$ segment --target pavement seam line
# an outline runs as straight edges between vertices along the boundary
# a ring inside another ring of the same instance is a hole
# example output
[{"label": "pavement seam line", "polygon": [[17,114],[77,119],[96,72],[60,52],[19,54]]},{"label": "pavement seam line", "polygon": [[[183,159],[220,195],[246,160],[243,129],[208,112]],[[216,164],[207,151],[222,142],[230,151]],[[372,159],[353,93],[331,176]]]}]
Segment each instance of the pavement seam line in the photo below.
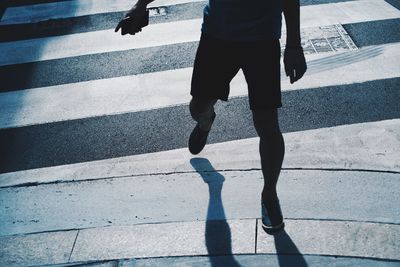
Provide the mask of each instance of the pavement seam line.
[{"label": "pavement seam line", "polygon": [[[39,234],[54,233],[73,231],[79,231],[85,230],[98,229],[114,227],[122,227],[129,226],[131,227],[147,225],[159,225],[166,224],[185,223],[202,222],[206,222],[206,219],[201,221],[177,221],[157,222],[141,223],[129,225],[108,225],[96,227],[78,228],[65,229],[53,230],[34,232],[26,233],[21,233],[9,235],[0,236],[0,240],[2,238],[22,236]],[[366,223],[384,225],[391,225],[400,226],[400,223],[370,221],[338,219],[332,219],[310,218],[297,218],[283,217],[287,220],[300,221],[317,221],[340,222]],[[226,221],[233,221],[250,220],[254,219],[258,220],[258,218],[239,218],[235,219],[229,219]],[[78,236],[77,234],[74,246]]]},{"label": "pavement seam line", "polygon": [[255,249],[254,254],[257,254],[257,250],[258,234],[258,219],[256,218],[255,233]]},{"label": "pavement seam line", "polygon": [[[400,262],[400,260],[394,259],[381,258],[370,256],[362,256],[342,255],[329,254],[319,253],[314,254],[308,253],[301,253],[300,251],[300,254],[291,252],[293,253],[287,253],[283,254],[277,253],[260,253],[256,255],[292,255],[311,256],[331,257],[338,258],[347,258],[362,259],[366,259],[378,261],[389,262]],[[252,255],[250,254],[241,254],[244,255]]]},{"label": "pavement seam line", "polygon": [[78,229],[73,245],[73,246],[70,253],[68,260],[68,264],[71,260],[71,259],[73,252],[74,251],[78,236],[80,232],[80,229]]},{"label": "pavement seam line", "polygon": [[[153,173],[147,173],[128,175],[124,175],[105,177],[68,180],[58,180],[47,182],[29,182],[13,185],[0,186],[0,189],[13,188],[35,186],[55,184],[60,184],[78,182],[101,181],[101,180],[131,178],[149,176],[165,176],[181,174],[204,173],[227,172],[242,172],[261,171],[261,168],[250,168],[248,169],[220,169],[216,170],[192,171],[169,172]],[[289,167],[285,168],[282,168],[282,170],[287,171],[315,171],[338,172],[364,172],[379,173],[396,174],[400,174],[400,171],[381,170],[363,169],[356,169],[334,168],[304,168]]]}]

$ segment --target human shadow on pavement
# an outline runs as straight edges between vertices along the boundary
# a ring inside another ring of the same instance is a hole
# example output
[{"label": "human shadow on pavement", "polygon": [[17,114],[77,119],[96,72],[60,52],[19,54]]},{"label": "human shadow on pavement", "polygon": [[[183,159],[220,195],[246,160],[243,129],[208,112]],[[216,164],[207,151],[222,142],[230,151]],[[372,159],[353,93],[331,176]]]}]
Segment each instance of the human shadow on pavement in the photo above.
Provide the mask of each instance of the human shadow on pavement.
[{"label": "human shadow on pavement", "polygon": [[273,235],[279,264],[280,267],[289,267],[293,266],[300,267],[306,267],[308,266],[303,256],[285,230],[283,230]]},{"label": "human shadow on pavement", "polygon": [[209,190],[209,199],[205,232],[205,242],[210,260],[211,266],[215,267],[220,266],[225,266],[236,267],[241,266],[234,258],[232,254],[232,247],[231,230],[226,220],[221,194],[222,189],[225,178],[221,174],[216,171],[208,160],[204,158],[191,158],[190,163],[201,176],[204,182],[208,184]]}]

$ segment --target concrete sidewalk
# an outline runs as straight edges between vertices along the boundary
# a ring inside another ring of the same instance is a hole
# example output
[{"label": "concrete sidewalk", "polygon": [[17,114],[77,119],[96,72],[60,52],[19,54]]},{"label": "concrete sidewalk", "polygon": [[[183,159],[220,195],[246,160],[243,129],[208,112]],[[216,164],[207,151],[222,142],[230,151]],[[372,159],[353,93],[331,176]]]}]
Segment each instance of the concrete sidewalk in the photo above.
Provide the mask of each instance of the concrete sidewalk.
[{"label": "concrete sidewalk", "polygon": [[184,149],[78,164],[32,170],[0,175],[0,220],[2,224],[0,231],[0,266],[51,265],[140,266],[321,266],[329,265],[342,266],[399,266],[400,230],[400,182],[400,120],[385,121],[357,124],[285,134],[286,157],[278,188],[286,224],[285,231],[275,236],[266,235],[259,226],[259,193],[262,183],[258,157],[258,138],[209,145],[199,157],[193,157]]},{"label": "concrete sidewalk", "polygon": [[[284,255],[296,255],[297,266],[306,266],[308,262],[303,255],[313,256],[319,258],[318,262],[337,263],[353,262],[360,266],[367,262],[373,262],[384,265],[393,266],[400,264],[400,257],[398,251],[400,236],[400,225],[389,224],[343,221],[319,220],[294,220],[286,219],[286,230],[274,236],[266,235],[260,227],[260,220],[252,219],[238,220],[197,222],[183,222],[110,227],[36,234],[27,236],[3,238],[2,255],[7,255],[8,259],[1,262],[3,266],[39,265],[63,263],[69,262],[74,264],[134,258],[136,260],[130,260],[131,264],[154,262],[155,265],[167,266],[166,262],[178,264],[184,256],[191,257],[180,263],[190,265],[199,261],[205,263],[204,256],[208,256],[209,264],[213,265],[213,256],[224,256],[229,266],[235,266],[235,257],[242,255],[253,255],[252,260],[256,266],[260,266],[264,259],[263,255],[269,255],[271,261],[275,261]],[[119,261],[125,264],[130,261]],[[198,257],[197,261],[193,257]]]}]

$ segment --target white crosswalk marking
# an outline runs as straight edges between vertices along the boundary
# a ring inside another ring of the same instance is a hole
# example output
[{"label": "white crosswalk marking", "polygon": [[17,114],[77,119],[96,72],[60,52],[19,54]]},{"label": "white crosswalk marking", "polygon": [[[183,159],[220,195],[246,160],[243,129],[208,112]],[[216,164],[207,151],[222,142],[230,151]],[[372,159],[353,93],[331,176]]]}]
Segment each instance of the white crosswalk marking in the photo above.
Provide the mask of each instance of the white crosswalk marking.
[{"label": "white crosswalk marking", "polygon": [[[0,25],[4,25],[28,23],[32,23],[51,19],[66,18],[91,15],[110,12],[116,12],[127,11],[132,7],[133,1],[117,0],[69,0],[71,1],[66,1],[50,3],[45,3],[33,5],[14,7],[7,8],[6,12],[0,22]],[[156,6],[166,6],[203,1],[201,0],[158,0],[147,6],[150,8]]]},{"label": "white crosswalk marking", "polygon": [[[189,91],[192,72],[192,68],[182,69],[114,78],[24,90],[0,94],[0,129],[90,117],[115,114],[160,108],[173,105],[188,103],[190,99]],[[309,89],[317,87],[349,84],[398,77],[400,70],[400,53],[400,43],[366,47],[356,51],[341,53],[328,53],[308,56],[308,76],[291,86],[282,69],[282,86],[284,91],[290,90]],[[231,83],[231,97],[247,94],[247,84],[241,71]],[[376,66],[385,59],[385,63],[377,73]],[[347,60],[341,63],[333,63],[344,59]],[[77,110],[76,106],[85,107]],[[23,100],[24,106],[19,105]]]},{"label": "white crosswalk marking", "polygon": [[[211,220],[236,220],[251,225],[252,235],[259,251],[279,254],[274,238],[267,238],[257,229],[262,181],[258,138],[254,129],[247,97],[247,83],[241,70],[231,83],[230,102],[219,101],[215,108],[217,116],[205,149],[197,156],[190,155],[186,141],[195,122],[190,119],[189,103],[193,64],[191,56],[196,52],[202,21],[188,8],[207,3],[200,0],[155,0],[151,7],[165,6],[171,13],[148,26],[136,36],[121,36],[100,19],[130,8],[133,2],[122,0],[71,0],[57,1],[7,8],[0,22],[0,30],[8,33],[0,44],[0,242],[0,266],[52,265],[81,263],[133,257],[132,251],[143,247],[135,247],[138,234],[131,228],[138,225],[159,234],[159,229],[152,225],[205,225]],[[399,200],[396,194],[400,189],[397,179],[400,172],[400,110],[398,106],[400,73],[400,35],[386,25],[400,24],[400,10],[383,0],[306,0],[301,8],[301,34],[308,67],[305,77],[291,85],[285,74],[283,58],[281,64],[281,84],[283,95],[283,108],[279,110],[280,122],[285,141],[285,158],[278,186],[288,233],[304,254],[341,256],[366,257],[370,260],[398,260]],[[302,226],[311,223],[332,239],[338,231],[328,231],[330,225],[340,225],[344,237],[326,247],[322,240],[310,239]],[[195,235],[203,255],[209,252],[210,238],[206,227],[199,232],[186,229]],[[241,247],[237,234],[245,235],[246,231],[230,223],[227,227],[232,248]],[[180,255],[180,249],[171,254],[151,254],[154,249],[148,246],[139,256],[145,258]],[[71,243],[71,248],[56,257],[51,255],[62,243]],[[371,237],[382,244],[382,252],[364,241]],[[8,29],[22,29],[26,22],[31,32],[12,32]],[[280,46],[284,47],[286,30],[284,21]],[[105,237],[104,246],[94,246],[93,237],[99,242]],[[350,239],[355,249],[348,249],[345,245]],[[112,252],[108,248],[109,243],[115,244]],[[352,227],[351,234],[347,233],[349,222]],[[104,23],[96,28],[93,21]],[[130,246],[122,245],[126,237]],[[374,33],[367,32],[360,36],[360,29]],[[185,6],[173,5],[198,2]],[[35,23],[52,19],[49,23]],[[217,202],[218,210],[211,206]],[[173,17],[176,10],[180,17]],[[357,242],[364,242],[361,249]]]},{"label": "white crosswalk marking", "polygon": [[[131,38],[127,38],[114,33],[113,30],[108,30],[60,36],[10,42],[0,43],[0,49],[3,55],[0,59],[0,65],[17,64],[85,55],[150,47],[161,46],[186,42],[199,41],[201,23],[201,19],[179,21],[149,25],[141,34]],[[355,23],[360,22],[396,18],[400,18],[400,11],[390,5],[384,1],[378,0],[358,0],[349,2],[307,6],[302,8],[301,23],[302,27],[311,27],[341,23]]]}]

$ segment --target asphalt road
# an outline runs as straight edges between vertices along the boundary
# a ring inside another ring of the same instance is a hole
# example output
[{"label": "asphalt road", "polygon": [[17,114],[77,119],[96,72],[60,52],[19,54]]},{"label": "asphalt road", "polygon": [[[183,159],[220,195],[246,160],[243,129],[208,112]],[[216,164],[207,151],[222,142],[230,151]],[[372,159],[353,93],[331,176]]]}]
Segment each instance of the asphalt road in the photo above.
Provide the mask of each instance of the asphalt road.
[{"label": "asphalt road", "polygon": [[[186,146],[188,137],[194,125],[189,113],[187,104],[175,107],[170,107],[153,110],[123,114],[90,118],[1,130],[0,137],[1,156],[0,160],[1,172],[7,172],[81,162],[181,148]],[[399,86],[400,78],[396,78],[349,85],[283,92],[283,107],[280,111],[281,128],[283,132],[291,132],[356,123],[400,118],[400,107],[398,103],[400,96]],[[236,97],[227,102],[218,104],[216,111],[218,115],[209,139],[211,143],[242,139],[256,136],[251,117],[247,97]]]}]

